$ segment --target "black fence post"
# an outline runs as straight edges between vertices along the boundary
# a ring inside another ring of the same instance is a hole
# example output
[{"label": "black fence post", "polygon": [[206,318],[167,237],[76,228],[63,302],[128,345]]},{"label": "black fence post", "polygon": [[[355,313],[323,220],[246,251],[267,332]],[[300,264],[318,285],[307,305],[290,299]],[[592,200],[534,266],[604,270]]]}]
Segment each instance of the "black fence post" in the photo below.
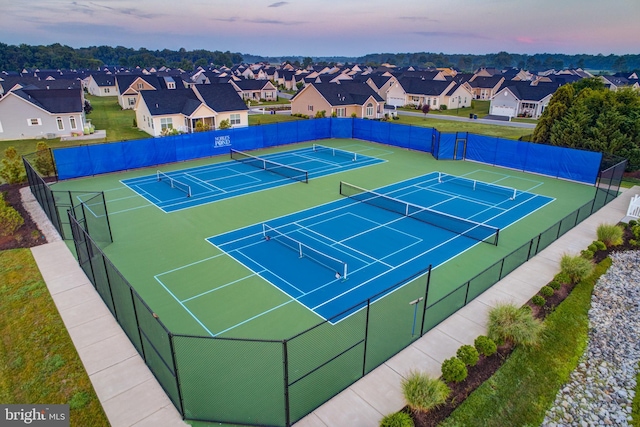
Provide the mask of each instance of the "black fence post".
[{"label": "black fence post", "polygon": [[367,301],[367,309],[365,322],[365,326],[364,345],[363,360],[362,376],[363,378],[366,374],[366,369],[367,349],[368,337],[369,321],[370,309],[371,305],[371,301],[369,298]]},{"label": "black fence post", "polygon": [[424,302],[421,327],[420,336],[423,336],[424,332],[424,328],[426,316],[426,312],[428,303],[428,297],[431,277],[432,265],[430,264],[428,269],[426,286],[425,291]]},{"label": "black fence post", "polygon": [[288,366],[288,357],[287,340],[282,340],[283,350],[283,366],[284,388],[284,400],[285,408],[284,406],[285,414],[285,426],[288,427],[291,425],[290,416],[290,408],[289,389]]},{"label": "black fence post", "polygon": [[172,358],[172,361],[175,377],[179,403],[180,406],[179,411],[183,419],[185,418],[185,414],[184,403],[181,389],[181,385],[179,380],[178,367],[175,353],[174,344],[174,334],[168,331],[170,349]]}]

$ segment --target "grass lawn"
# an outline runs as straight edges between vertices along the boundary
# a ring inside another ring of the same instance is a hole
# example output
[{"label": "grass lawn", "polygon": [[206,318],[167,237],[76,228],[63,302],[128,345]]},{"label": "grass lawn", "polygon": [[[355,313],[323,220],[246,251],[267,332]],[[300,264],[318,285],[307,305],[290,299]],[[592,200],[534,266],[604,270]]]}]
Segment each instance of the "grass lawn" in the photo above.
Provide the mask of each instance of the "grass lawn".
[{"label": "grass lawn", "polygon": [[401,124],[428,127],[433,127],[444,133],[467,132],[484,135],[517,140],[521,136],[527,135],[532,133],[533,129],[509,127],[510,126],[491,125],[479,123],[476,121],[462,121],[440,120],[431,118],[427,119],[423,117],[416,116],[400,115],[400,119],[392,122],[395,124]]},{"label": "grass lawn", "polygon": [[[454,116],[469,117],[469,114],[474,114],[481,118],[489,114],[490,101],[478,100],[472,100],[472,107],[464,107],[459,109],[455,108],[444,110],[432,110],[427,114],[432,115],[445,115]],[[399,110],[406,111],[418,112],[421,111],[414,108],[399,108]]]},{"label": "grass lawn", "polygon": [[640,179],[636,178],[629,177],[625,177],[622,181],[621,183],[621,187],[626,188],[631,188],[634,186],[640,186]]},{"label": "grass lawn", "polygon": [[301,118],[291,116],[287,114],[250,114],[248,117],[249,122],[249,126],[262,125],[275,123],[282,122],[287,122],[301,120],[306,120]]},{"label": "grass lawn", "polygon": [[80,359],[56,308],[29,249],[0,251],[0,323],[0,402],[7,404],[70,404],[70,426],[109,426],[108,421]]},{"label": "grass lawn", "polygon": [[122,110],[117,100],[117,97],[101,97],[86,95],[86,99],[90,101],[94,109],[87,117],[97,129],[103,130],[107,130],[107,138],[101,142],[107,142],[149,138],[151,136],[145,132],[138,130],[133,124],[135,117],[135,110]]},{"label": "grass lawn", "polygon": [[544,337],[541,344],[535,348],[517,348],[498,371],[463,402],[441,426],[448,427],[467,425],[498,426],[511,426],[540,425],[553,402],[558,391],[568,379],[570,374],[575,368],[587,345],[589,324],[588,311],[590,307],[592,291],[597,280],[611,266],[611,261],[608,257],[598,265],[593,275],[578,284],[567,298],[546,319]]}]

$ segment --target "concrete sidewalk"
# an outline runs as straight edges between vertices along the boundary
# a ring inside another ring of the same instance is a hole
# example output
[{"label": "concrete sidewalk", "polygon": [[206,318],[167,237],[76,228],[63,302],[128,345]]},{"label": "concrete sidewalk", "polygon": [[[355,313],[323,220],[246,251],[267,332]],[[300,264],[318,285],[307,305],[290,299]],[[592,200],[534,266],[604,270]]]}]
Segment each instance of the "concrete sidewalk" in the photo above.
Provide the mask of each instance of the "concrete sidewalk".
[{"label": "concrete sidewalk", "polygon": [[[453,356],[462,344],[472,344],[475,337],[485,333],[487,312],[498,302],[507,301],[522,304],[528,300],[557,273],[559,259],[564,252],[577,253],[594,240],[597,225],[604,222],[615,223],[624,218],[631,195],[640,193],[640,187],[634,187],[571,230],[560,239],[398,354],[298,422],[298,427],[375,427],[384,415],[397,411],[404,406],[400,385],[403,376],[412,370],[420,370],[439,377],[441,361]],[[36,262],[66,326],[110,422],[114,427],[185,426],[179,414],[93,287],[64,242],[57,241],[32,248]]]}]

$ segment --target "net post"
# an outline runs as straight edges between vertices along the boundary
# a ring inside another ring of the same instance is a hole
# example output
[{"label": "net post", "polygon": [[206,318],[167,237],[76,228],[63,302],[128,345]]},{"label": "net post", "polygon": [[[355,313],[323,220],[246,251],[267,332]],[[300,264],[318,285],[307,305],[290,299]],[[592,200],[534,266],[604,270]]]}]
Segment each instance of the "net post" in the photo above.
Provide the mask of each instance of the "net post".
[{"label": "net post", "polygon": [[477,180],[473,180],[473,188],[474,192],[476,190]]},{"label": "net post", "polygon": [[357,161],[357,153],[354,153],[354,159],[352,160]]},{"label": "net post", "polygon": [[511,200],[515,200],[517,193],[517,191],[514,187],[514,191],[513,194],[511,198]]},{"label": "net post", "polygon": [[302,247],[303,247],[301,242],[298,242],[299,252],[299,258],[303,258],[303,251]]},{"label": "net post", "polygon": [[158,169],[156,172],[156,177],[158,182],[161,181],[161,177],[160,172]]},{"label": "net post", "polygon": [[262,225],[263,231],[263,238],[266,239],[267,237],[266,226],[267,228],[266,224],[263,223]]},{"label": "net post", "polygon": [[438,183],[442,183],[442,172],[438,172]]},{"label": "net post", "polygon": [[343,280],[346,280],[347,278],[348,271],[347,270],[347,265],[348,264],[344,263],[344,269]]}]

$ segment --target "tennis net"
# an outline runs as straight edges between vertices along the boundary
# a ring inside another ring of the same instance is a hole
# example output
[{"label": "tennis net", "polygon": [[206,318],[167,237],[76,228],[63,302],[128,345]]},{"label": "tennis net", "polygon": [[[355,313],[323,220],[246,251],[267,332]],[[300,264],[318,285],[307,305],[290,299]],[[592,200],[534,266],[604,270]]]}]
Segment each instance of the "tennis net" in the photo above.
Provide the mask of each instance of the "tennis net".
[{"label": "tennis net", "polygon": [[512,200],[516,199],[517,191],[515,188],[493,184],[458,176],[446,174],[447,173],[438,172],[438,182],[451,184],[473,189],[474,190],[489,192],[507,197]]},{"label": "tennis net", "polygon": [[357,153],[339,149],[328,147],[321,145],[317,144],[313,144],[313,152],[326,153],[332,156],[338,156],[342,157],[347,158],[353,161],[357,161]]},{"label": "tennis net", "polygon": [[186,193],[187,197],[191,197],[192,195],[191,187],[190,186],[175,179],[171,177],[165,173],[157,169],[157,181],[160,181],[166,183],[171,187]]},{"label": "tennis net", "polygon": [[413,204],[365,189],[345,182],[340,182],[340,194],[358,201],[420,221],[482,242],[498,245],[499,229],[488,225],[465,219],[441,212],[425,207]]},{"label": "tennis net", "polygon": [[276,241],[298,253],[300,259],[305,257],[334,272],[336,278],[347,280],[348,268],[346,263],[296,240],[286,234],[281,232],[265,223],[263,223],[263,236],[265,240]]},{"label": "tennis net", "polygon": [[235,160],[240,162],[263,170],[272,172],[290,179],[306,183],[308,183],[308,172],[301,169],[275,162],[240,151],[232,149],[230,151],[231,159]]}]

